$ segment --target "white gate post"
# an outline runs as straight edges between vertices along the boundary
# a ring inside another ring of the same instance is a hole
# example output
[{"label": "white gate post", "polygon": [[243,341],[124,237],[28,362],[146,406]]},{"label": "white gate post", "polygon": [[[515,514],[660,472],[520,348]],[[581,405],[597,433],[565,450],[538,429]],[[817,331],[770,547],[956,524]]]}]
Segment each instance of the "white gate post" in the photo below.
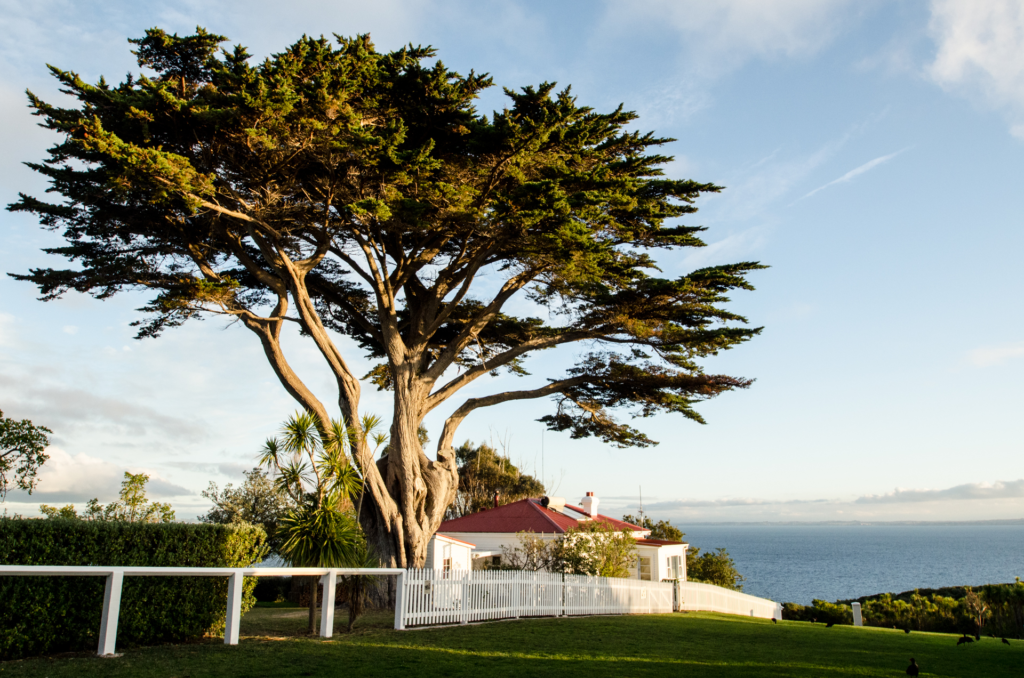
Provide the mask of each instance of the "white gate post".
[{"label": "white gate post", "polygon": [[[320,637],[325,638],[332,638],[333,632],[337,576],[337,572],[332,569],[320,578],[323,589],[323,594],[321,608]],[[350,613],[351,615],[352,603],[350,600]]]},{"label": "white gate post", "polygon": [[394,622],[394,628],[397,630],[405,630],[405,593],[406,575],[407,571],[403,570],[397,574],[396,581],[396,596]]},{"label": "white gate post", "polygon": [[464,625],[468,624],[469,620],[471,603],[470,598],[470,579],[472,575],[472,568],[465,571],[463,578],[461,600],[461,624]]},{"label": "white gate post", "polygon": [[861,609],[861,604],[857,602],[852,603],[853,622],[854,626],[861,626],[863,625]]},{"label": "white gate post", "polygon": [[243,575],[241,570],[237,570],[229,576],[228,596],[224,640],[224,644],[238,645],[243,585]]},{"label": "white gate post", "polygon": [[123,570],[115,570],[105,577],[104,600],[99,638],[98,655],[102,656],[115,654],[115,649],[120,603],[124,574]]}]

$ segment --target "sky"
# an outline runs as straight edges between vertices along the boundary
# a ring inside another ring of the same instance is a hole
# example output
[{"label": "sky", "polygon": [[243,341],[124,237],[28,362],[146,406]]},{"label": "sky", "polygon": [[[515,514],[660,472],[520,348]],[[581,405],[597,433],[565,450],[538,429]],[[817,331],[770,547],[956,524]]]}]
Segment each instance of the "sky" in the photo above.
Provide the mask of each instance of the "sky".
[{"label": "sky", "polygon": [[[700,405],[706,426],[668,415],[633,422],[661,445],[628,450],[547,431],[535,420],[552,410],[552,401],[521,402],[480,410],[461,425],[456,440],[491,441],[571,503],[593,490],[607,515],[643,510],[683,526],[693,521],[972,520],[1024,518],[1024,416],[1020,415],[1024,377],[1024,282],[1020,261],[1024,237],[1024,3],[822,1],[787,0],[514,2],[411,0],[266,2],[0,1],[0,204],[12,203],[19,191],[41,196],[47,185],[21,162],[41,160],[55,137],[37,127],[25,104],[26,87],[54,103],[62,100],[45,64],[115,81],[138,69],[126,40],[155,25],[185,36],[199,24],[262,57],[282,50],[302,35],[370,33],[379,50],[429,43],[451,69],[491,73],[497,86],[478,102],[483,113],[505,106],[501,90],[552,81],[571,86],[580,103],[608,111],[621,103],[641,116],[636,127],[673,138],[667,175],[724,185],[723,194],[702,198],[688,223],[705,225],[708,247],[659,258],[665,275],[677,276],[706,265],[755,260],[771,267],[751,275],[757,291],[736,293],[729,307],[765,330],[757,339],[706,361],[707,371],[756,379],[752,387]],[[140,342],[130,325],[146,298],[132,293],[103,301],[76,294],[44,304],[33,287],[4,276],[0,281],[0,409],[8,417],[29,419],[54,431],[37,493],[10,493],[0,509],[33,516],[40,505],[115,499],[124,471],[149,473],[149,496],[172,503],[181,519],[194,519],[210,505],[199,493],[210,483],[239,483],[263,443],[296,407],[273,376],[252,333],[213,318]],[[1,212],[0,272],[65,264],[39,250],[61,242],[27,215]],[[294,366],[323,399],[333,400],[330,376],[313,347],[293,335],[284,340]],[[580,349],[535,358],[521,389],[558,374]],[[388,417],[390,397],[365,386],[363,410]],[[466,397],[504,389],[504,376],[467,388]],[[361,375],[371,365],[350,342],[338,340]],[[434,438],[458,400],[425,421]]]}]

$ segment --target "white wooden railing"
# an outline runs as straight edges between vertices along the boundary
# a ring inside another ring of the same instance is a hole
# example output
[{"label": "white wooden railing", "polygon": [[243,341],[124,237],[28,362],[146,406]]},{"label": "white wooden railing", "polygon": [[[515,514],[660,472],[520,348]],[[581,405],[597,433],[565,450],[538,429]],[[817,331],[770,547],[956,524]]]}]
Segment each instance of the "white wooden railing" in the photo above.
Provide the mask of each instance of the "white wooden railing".
[{"label": "white wooden railing", "polygon": [[450,624],[523,617],[663,613],[679,611],[710,611],[781,620],[781,604],[712,585],[693,582],[664,582],[519,571],[434,570],[389,568],[253,568],[34,566],[0,565],[0,576],[102,576],[106,579],[98,649],[98,655],[114,655],[123,579],[127,576],[176,576],[227,577],[228,587],[224,643],[238,644],[244,576],[320,576],[324,591],[321,612],[320,636],[330,638],[333,632],[337,576],[368,575],[396,575],[397,579],[394,627],[400,630],[412,626]]},{"label": "white wooden railing", "polygon": [[709,611],[771,619],[781,619],[782,605],[776,602],[709,584],[694,582],[678,582],[678,595],[677,608],[681,611]]},{"label": "white wooden railing", "polygon": [[400,584],[402,605],[396,609],[396,628],[430,625],[466,623],[487,620],[543,616],[568,616],[606,614],[667,613],[673,612],[673,587],[671,583],[522,571],[491,571],[410,569]]},{"label": "white wooden railing", "polygon": [[406,570],[397,568],[223,568],[173,567],[32,566],[0,565],[0,576],[103,576],[106,580],[98,652],[102,656],[114,654],[122,586],[124,576],[177,576],[226,577],[229,581],[227,600],[224,642],[231,645],[238,644],[244,576],[320,576],[324,591],[321,612],[320,636],[328,638],[333,634],[336,583],[338,575],[398,575],[398,591]]}]

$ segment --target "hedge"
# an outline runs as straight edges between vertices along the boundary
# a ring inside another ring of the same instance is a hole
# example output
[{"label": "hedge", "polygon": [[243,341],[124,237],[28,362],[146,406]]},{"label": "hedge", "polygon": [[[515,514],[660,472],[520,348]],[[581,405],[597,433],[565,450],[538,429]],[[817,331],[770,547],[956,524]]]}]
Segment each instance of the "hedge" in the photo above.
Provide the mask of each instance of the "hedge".
[{"label": "hedge", "polygon": [[[259,526],[168,523],[160,524],[52,519],[22,519],[0,518],[0,564],[20,565],[200,567],[247,567],[263,557],[267,537]],[[0,577],[0,660],[57,652],[91,650],[98,645],[104,587],[104,577]],[[196,640],[206,634],[223,634],[227,595],[227,578],[183,577],[124,577],[117,637],[118,647]],[[254,607],[255,578],[245,578],[242,612]]]}]

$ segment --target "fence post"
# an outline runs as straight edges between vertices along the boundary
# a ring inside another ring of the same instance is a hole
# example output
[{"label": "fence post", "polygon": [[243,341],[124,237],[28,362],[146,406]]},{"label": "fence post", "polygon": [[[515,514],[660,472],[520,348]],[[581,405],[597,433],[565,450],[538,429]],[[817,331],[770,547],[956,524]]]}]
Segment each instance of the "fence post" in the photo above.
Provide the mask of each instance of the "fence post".
[{"label": "fence post", "polygon": [[[323,589],[321,608],[320,637],[325,638],[332,638],[333,632],[337,575],[337,571],[332,569],[326,574],[321,577],[321,582]],[[353,603],[350,600],[350,611]]]},{"label": "fence post", "polygon": [[229,577],[228,594],[224,640],[225,644],[238,645],[243,585],[243,575],[240,570],[232,573]]},{"label": "fence post", "polygon": [[465,571],[465,574],[463,578],[461,600],[461,624],[464,625],[468,624],[471,604],[470,595],[470,581],[472,574],[472,570],[470,569]]},{"label": "fence post", "polygon": [[404,630],[405,628],[405,585],[407,570],[403,570],[397,574],[396,581],[396,596],[395,605],[394,628],[397,630]]},{"label": "fence post", "polygon": [[861,609],[861,604],[857,602],[852,603],[853,622],[854,626],[861,626],[863,625]]},{"label": "fence post", "polygon": [[105,577],[105,590],[98,650],[97,654],[102,656],[115,654],[115,647],[124,572],[115,570]]}]

